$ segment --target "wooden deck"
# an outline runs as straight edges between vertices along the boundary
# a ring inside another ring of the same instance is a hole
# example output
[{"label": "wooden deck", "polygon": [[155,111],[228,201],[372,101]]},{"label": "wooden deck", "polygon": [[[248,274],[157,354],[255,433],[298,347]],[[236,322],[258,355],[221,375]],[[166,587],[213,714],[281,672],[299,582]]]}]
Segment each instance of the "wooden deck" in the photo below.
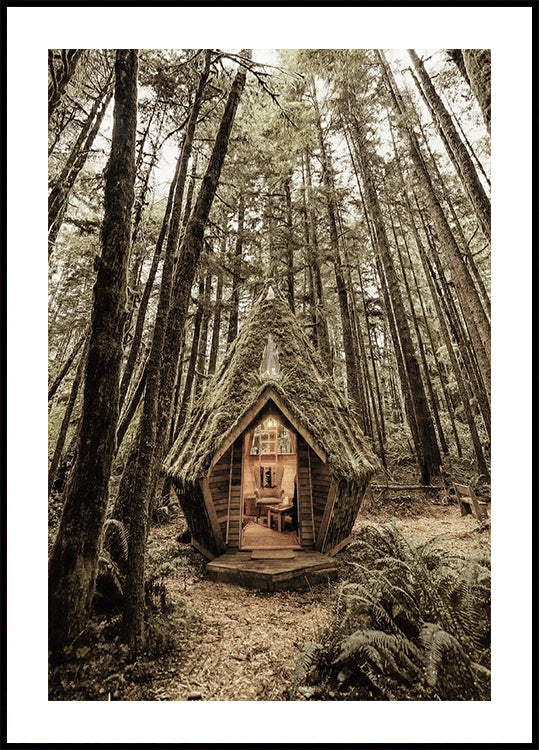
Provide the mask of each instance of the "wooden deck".
[{"label": "wooden deck", "polygon": [[206,569],[209,580],[229,583],[269,591],[305,587],[337,577],[337,567],[334,559],[318,552],[310,551],[298,551],[289,549],[283,550],[282,556],[278,556],[278,550],[268,550],[264,560],[264,550],[229,552],[209,562]]}]

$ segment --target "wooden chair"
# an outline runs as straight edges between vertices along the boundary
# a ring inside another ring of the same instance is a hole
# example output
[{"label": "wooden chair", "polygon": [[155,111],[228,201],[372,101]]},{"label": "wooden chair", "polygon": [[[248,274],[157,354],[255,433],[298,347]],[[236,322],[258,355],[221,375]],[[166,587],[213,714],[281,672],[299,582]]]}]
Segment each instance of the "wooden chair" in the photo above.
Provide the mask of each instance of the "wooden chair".
[{"label": "wooden chair", "polygon": [[469,514],[471,514],[479,520],[488,516],[488,512],[486,508],[486,504],[477,498],[471,487],[458,484],[453,484],[462,516]]},{"label": "wooden chair", "polygon": [[[259,517],[266,515],[268,505],[279,505],[283,501],[284,495],[284,490],[281,486],[284,472],[284,466],[274,466],[256,467],[252,469],[257,523]],[[270,469],[274,478],[272,487],[262,487],[260,468],[265,470]]]}]

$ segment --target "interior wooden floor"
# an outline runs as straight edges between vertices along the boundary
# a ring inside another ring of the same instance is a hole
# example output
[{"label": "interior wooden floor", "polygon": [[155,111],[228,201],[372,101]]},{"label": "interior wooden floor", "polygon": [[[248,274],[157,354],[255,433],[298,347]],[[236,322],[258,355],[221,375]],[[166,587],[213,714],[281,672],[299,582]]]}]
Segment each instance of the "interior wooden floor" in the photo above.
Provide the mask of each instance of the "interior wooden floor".
[{"label": "interior wooden floor", "polygon": [[258,522],[252,520],[248,520],[242,531],[241,550],[266,549],[281,549],[286,548],[301,549],[296,531],[288,528],[281,532],[268,528],[265,519],[260,518]]}]

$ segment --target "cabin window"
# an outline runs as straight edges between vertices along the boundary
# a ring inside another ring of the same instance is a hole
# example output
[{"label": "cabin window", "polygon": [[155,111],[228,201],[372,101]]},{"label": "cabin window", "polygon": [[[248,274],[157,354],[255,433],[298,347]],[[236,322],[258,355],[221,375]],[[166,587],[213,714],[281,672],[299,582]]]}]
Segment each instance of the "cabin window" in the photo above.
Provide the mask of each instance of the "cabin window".
[{"label": "cabin window", "polygon": [[289,431],[275,419],[270,417],[263,421],[255,428],[250,453],[252,455],[285,454],[293,454],[293,448],[291,436]]}]

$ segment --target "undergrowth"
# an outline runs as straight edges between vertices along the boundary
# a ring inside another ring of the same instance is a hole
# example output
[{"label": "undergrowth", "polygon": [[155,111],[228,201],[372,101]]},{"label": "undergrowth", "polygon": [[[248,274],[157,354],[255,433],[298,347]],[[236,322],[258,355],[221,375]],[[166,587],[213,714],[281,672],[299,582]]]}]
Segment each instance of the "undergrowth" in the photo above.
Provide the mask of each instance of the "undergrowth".
[{"label": "undergrowth", "polygon": [[165,579],[179,577],[188,569],[189,561],[180,546],[168,547],[158,540],[151,540],[148,547],[145,574],[145,621],[146,647],[143,653],[134,658],[122,639],[121,616],[127,557],[127,534],[122,522],[111,520],[105,524],[104,542],[99,561],[99,568],[93,615],[86,629],[51,662],[49,674],[49,700],[154,700],[151,683],[189,640],[200,624],[200,615],[186,600],[170,597]]},{"label": "undergrowth", "polygon": [[396,524],[392,523],[382,527],[364,526],[352,547],[349,574],[338,590],[330,625],[317,640],[304,644],[296,666],[289,694],[290,700],[456,700],[473,701],[490,699],[490,556],[483,553],[471,556],[454,555],[438,546],[440,536],[425,541],[407,541]]}]

